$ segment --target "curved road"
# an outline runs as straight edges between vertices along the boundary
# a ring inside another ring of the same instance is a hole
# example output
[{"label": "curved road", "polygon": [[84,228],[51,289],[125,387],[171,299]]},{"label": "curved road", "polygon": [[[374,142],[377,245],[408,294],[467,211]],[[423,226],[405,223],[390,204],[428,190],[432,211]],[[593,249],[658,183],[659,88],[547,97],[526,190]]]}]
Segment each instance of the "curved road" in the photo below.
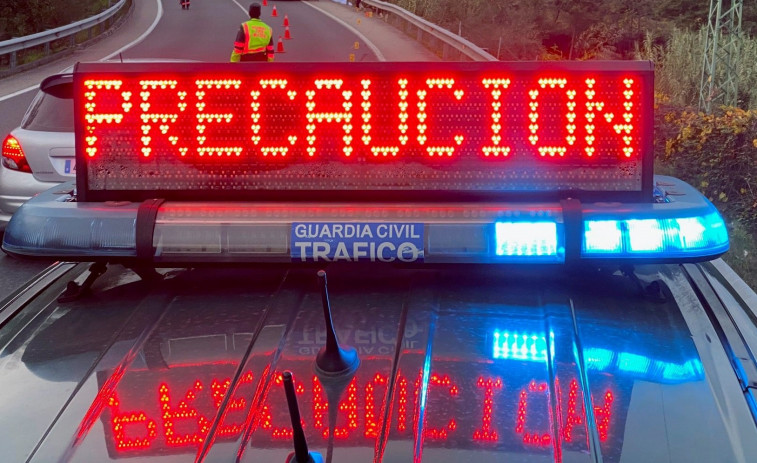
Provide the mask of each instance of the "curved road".
[{"label": "curved road", "polygon": [[[107,37],[72,55],[28,72],[0,80],[0,133],[2,137],[18,125],[41,80],[47,76],[60,72],[78,61],[94,61],[123,58],[184,59],[214,62],[228,61],[238,27],[247,17],[247,7],[250,0],[193,0],[189,10],[181,10],[178,0],[136,0],[133,12],[121,27]],[[276,54],[276,61],[294,62],[407,61],[422,61],[439,60],[436,56],[378,18],[370,17],[344,4],[345,0],[333,1],[327,0],[302,2],[269,0],[260,17],[273,28],[277,46],[279,36],[285,37],[284,16],[288,17],[291,39],[282,41],[285,52]],[[0,258],[0,300],[48,265],[47,261],[16,260],[2,254]],[[278,15],[272,16],[274,5]]]},{"label": "curved road", "polygon": [[[34,94],[34,87],[45,77],[62,71],[76,62],[124,58],[186,59],[211,62],[228,61],[238,27],[247,17],[247,0],[195,0],[189,10],[182,10],[176,0],[142,0],[135,3],[134,11],[123,26],[110,36],[81,51],[50,64],[23,74],[0,80],[0,134],[6,134],[18,124]],[[285,62],[322,61],[336,62],[389,60],[394,61],[424,61],[436,57],[377,18],[368,18],[349,7],[329,0],[304,2],[271,0],[263,9],[262,19],[273,27],[276,43],[279,36],[285,36],[283,21],[285,15],[289,18],[291,40],[282,40],[286,52],[277,54],[276,60]],[[271,16],[275,5],[278,16]]]}]

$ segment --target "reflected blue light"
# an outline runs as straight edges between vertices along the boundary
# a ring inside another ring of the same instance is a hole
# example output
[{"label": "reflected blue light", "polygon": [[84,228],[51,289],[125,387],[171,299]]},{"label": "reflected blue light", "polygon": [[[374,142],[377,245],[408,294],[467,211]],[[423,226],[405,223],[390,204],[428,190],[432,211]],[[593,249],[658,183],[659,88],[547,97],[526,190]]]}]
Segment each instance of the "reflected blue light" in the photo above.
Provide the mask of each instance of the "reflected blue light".
[{"label": "reflected blue light", "polygon": [[[697,357],[680,363],[670,362],[631,352],[618,352],[608,349],[596,347],[588,347],[583,350],[583,359],[586,369],[590,371],[608,373],[616,373],[632,377],[656,382],[675,383],[702,379],[705,375],[701,362]],[[545,336],[531,332],[503,330],[494,330],[492,358],[496,360],[514,360],[534,362],[547,362],[550,355],[554,358],[554,344],[555,336],[554,332],[550,332],[548,341]]]},{"label": "reflected blue light", "polygon": [[604,371],[612,364],[614,364],[614,352],[606,349],[596,348],[588,348],[583,351],[584,361],[588,369]]},{"label": "reflected blue light", "polygon": [[618,354],[618,369],[625,372],[643,374],[649,371],[649,368],[651,361],[648,357],[629,353],[623,352]]},{"label": "reflected blue light", "polygon": [[656,365],[660,370],[662,377],[667,380],[674,381],[682,381],[694,377],[699,378],[703,377],[704,373],[702,365],[700,361],[696,359],[692,359],[682,364],[669,363],[657,361]]},{"label": "reflected blue light", "polygon": [[557,227],[555,222],[516,222],[497,222],[495,225],[496,255],[501,256],[557,256]]},{"label": "reflected blue light", "polygon": [[[540,336],[533,333],[520,333],[516,332],[495,330],[493,336],[494,337],[493,354],[493,359],[510,359],[539,362],[545,362],[547,359],[547,341],[545,336]],[[551,332],[550,336],[553,340],[555,335]]]}]

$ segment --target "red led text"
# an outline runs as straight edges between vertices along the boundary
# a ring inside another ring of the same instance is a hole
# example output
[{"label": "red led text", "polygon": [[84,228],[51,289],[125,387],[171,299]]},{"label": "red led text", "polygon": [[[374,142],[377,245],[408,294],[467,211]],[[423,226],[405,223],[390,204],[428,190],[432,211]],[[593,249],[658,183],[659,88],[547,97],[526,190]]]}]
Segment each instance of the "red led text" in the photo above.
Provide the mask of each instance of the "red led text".
[{"label": "red led text", "polygon": [[[427,379],[426,413],[424,417],[423,437],[429,443],[460,439],[481,445],[495,445],[504,439],[519,441],[523,448],[536,447],[546,448],[559,446],[552,439],[558,429],[561,443],[577,442],[576,432],[580,430],[581,439],[586,439],[586,418],[581,390],[576,380],[570,381],[566,394],[557,393],[559,416],[554,416],[549,397],[552,392],[546,383],[533,380],[517,389],[494,377],[478,377],[470,384],[460,383],[449,376],[431,373]],[[183,384],[160,381],[154,391],[143,391],[131,398],[134,403],[124,405],[122,395],[114,393],[107,402],[105,418],[115,450],[122,452],[133,452],[157,447],[194,449],[202,445],[230,386],[230,378],[213,378],[208,381],[199,379]],[[296,394],[300,397],[302,422],[306,432],[313,430],[325,440],[329,438],[329,408],[336,405],[337,415],[333,437],[338,440],[378,438],[388,378],[379,373],[367,378],[354,378],[347,386],[338,404],[330,404],[326,392],[316,376],[297,381]],[[216,439],[237,439],[256,421],[258,439],[289,442],[293,434],[287,412],[280,375],[275,376],[272,388],[256,414],[252,405],[257,379],[248,371],[241,378],[229,401],[217,430]],[[423,377],[420,373],[412,379],[401,374],[397,378],[394,404],[387,430],[396,437],[412,438],[418,425]],[[606,441],[611,432],[614,394],[607,389],[603,397],[592,398],[600,441]],[[454,411],[458,405],[464,407],[463,415]],[[467,416],[470,422],[461,423],[462,416]],[[512,396],[515,403],[502,402]],[[515,410],[511,416],[506,416],[506,410]]]},{"label": "red led text", "polygon": [[365,159],[386,160],[400,157],[435,160],[474,157],[501,161],[517,154],[546,158],[600,158],[619,161],[638,158],[641,142],[640,82],[632,76],[618,77],[567,76],[563,71],[519,77],[506,75],[405,77],[375,78],[364,77],[264,78],[132,78],[84,79],[83,84],[83,149],[89,159],[109,155],[113,150],[127,149],[145,159],[170,156],[194,160],[246,158],[278,160],[297,158]]}]

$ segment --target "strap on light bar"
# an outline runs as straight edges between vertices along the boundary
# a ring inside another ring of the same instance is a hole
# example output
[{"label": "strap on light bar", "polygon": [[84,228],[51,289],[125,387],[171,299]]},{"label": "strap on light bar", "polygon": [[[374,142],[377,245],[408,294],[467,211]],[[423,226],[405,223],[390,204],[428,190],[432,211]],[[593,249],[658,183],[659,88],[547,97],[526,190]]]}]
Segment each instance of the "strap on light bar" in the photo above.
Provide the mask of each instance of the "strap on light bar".
[{"label": "strap on light bar", "polygon": [[26,202],[11,219],[4,236],[3,249],[12,254],[87,261],[95,259],[141,259],[158,266],[220,262],[229,263],[292,263],[354,261],[408,263],[571,264],[577,262],[610,263],[620,264],[700,261],[716,258],[729,249],[726,225],[714,206],[690,185],[670,177],[655,177],[661,190],[654,203],[582,203],[572,198],[558,203],[429,203],[369,204],[362,203],[186,202],[151,200],[140,204],[127,202],[77,203],[58,186]]},{"label": "strap on light bar", "polygon": [[161,205],[165,201],[162,199],[150,199],[142,202],[139,207],[137,213],[135,229],[136,244],[136,251],[137,257],[141,260],[150,260],[153,258],[155,251],[153,244],[153,238],[156,220]]},{"label": "strap on light bar", "polygon": [[580,200],[571,198],[560,201],[562,209],[565,237],[565,263],[571,265],[576,263],[580,260],[583,243],[583,230],[582,207]]}]

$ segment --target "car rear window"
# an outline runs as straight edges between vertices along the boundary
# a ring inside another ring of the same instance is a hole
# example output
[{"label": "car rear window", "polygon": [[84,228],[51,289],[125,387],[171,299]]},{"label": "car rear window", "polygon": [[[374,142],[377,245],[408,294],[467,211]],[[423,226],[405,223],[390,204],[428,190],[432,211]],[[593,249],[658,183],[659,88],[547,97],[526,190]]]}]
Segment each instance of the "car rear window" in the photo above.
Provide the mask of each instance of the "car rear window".
[{"label": "car rear window", "polygon": [[22,122],[21,127],[28,130],[46,131],[55,132],[73,132],[74,128],[73,105],[73,99],[64,99],[40,92],[39,92],[33,101]]}]

